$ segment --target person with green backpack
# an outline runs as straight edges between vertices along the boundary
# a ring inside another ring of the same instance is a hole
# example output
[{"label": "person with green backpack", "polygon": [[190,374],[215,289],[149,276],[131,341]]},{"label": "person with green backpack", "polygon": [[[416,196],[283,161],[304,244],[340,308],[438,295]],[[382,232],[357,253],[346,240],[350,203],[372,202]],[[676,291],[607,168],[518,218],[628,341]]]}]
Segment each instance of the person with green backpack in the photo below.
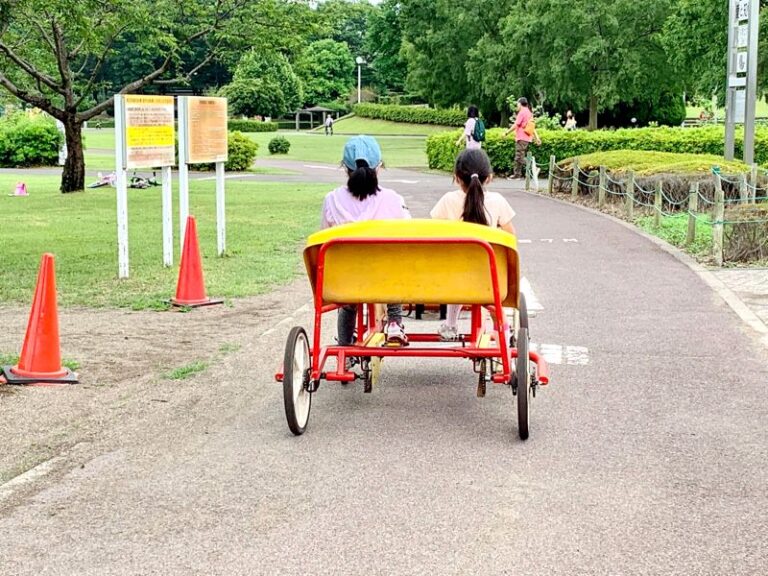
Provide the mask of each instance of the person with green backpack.
[{"label": "person with green backpack", "polygon": [[464,131],[455,144],[459,146],[464,142],[466,149],[482,149],[482,143],[485,139],[485,126],[483,121],[479,117],[479,110],[475,105],[470,105],[467,112],[468,119],[464,126]]}]

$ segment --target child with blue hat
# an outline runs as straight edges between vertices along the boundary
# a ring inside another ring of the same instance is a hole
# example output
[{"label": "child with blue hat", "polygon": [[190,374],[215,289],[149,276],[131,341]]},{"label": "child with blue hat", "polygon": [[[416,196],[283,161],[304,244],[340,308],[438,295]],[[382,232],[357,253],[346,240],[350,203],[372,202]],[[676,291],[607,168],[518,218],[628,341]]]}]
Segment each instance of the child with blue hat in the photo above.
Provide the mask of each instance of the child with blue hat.
[{"label": "child with blue hat", "polygon": [[[380,147],[375,138],[368,136],[356,136],[349,139],[344,147],[342,163],[348,176],[347,184],[336,189],[326,195],[323,205],[321,227],[326,228],[353,222],[386,219],[405,219],[410,217],[403,198],[393,190],[379,186],[378,173],[382,166],[382,155]],[[398,304],[389,304],[387,308],[388,319],[386,329],[387,345],[407,345],[408,341],[402,325],[402,306]],[[357,307],[352,305],[339,308],[338,325],[338,343],[345,346],[353,344],[355,322]]]}]

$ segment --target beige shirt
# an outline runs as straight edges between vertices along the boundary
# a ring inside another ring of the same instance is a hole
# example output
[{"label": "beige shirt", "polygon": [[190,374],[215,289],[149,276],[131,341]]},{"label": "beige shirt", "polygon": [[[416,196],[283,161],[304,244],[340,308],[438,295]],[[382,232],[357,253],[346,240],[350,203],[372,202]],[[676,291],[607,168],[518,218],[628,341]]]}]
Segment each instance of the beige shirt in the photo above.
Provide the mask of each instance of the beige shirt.
[{"label": "beige shirt", "polygon": [[[511,222],[515,215],[515,213],[505,198],[500,193],[484,191],[484,205],[490,226],[496,228],[503,226]],[[456,190],[445,194],[432,209],[430,213],[431,218],[435,219],[452,220],[461,220],[462,218],[466,196],[464,192],[460,190]]]}]

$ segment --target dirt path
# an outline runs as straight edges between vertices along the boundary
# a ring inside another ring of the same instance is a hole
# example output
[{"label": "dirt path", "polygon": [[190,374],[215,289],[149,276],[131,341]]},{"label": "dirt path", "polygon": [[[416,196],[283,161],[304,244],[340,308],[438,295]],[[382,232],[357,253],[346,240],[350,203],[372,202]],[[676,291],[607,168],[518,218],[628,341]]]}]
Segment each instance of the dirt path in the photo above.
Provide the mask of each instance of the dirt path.
[{"label": "dirt path", "polygon": [[[197,309],[189,313],[115,310],[107,309],[64,309],[59,312],[62,349],[62,357],[79,361],[81,384],[54,389],[0,385],[0,435],[3,439],[3,449],[0,453],[0,483],[77,444],[110,435],[114,423],[125,421],[125,416],[140,417],[149,404],[167,404],[173,409],[195,401],[197,383],[191,387],[188,380],[174,380],[167,377],[171,371],[198,362],[205,363],[211,371],[228,355],[239,350],[294,310],[308,302],[309,290],[306,280],[301,279],[268,295],[233,301],[232,305]],[[19,351],[27,322],[28,307],[0,307],[0,351]]]}]

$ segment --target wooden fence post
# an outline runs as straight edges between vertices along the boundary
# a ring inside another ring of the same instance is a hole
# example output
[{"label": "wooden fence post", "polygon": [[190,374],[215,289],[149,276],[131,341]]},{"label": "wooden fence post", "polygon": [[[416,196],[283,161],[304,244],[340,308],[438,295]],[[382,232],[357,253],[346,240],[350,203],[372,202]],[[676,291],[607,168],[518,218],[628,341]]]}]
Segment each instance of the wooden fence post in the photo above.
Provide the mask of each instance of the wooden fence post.
[{"label": "wooden fence post", "polygon": [[572,187],[571,194],[573,199],[577,198],[579,189],[579,174],[580,170],[579,167],[578,158],[574,158],[572,167],[573,171]]},{"label": "wooden fence post", "polygon": [[626,188],[626,209],[627,217],[629,221],[633,221],[634,215],[634,207],[635,185],[635,175],[633,171],[629,171],[627,183]]},{"label": "wooden fence post", "polygon": [[744,204],[748,203],[750,198],[749,191],[747,184],[747,178],[745,173],[741,173],[739,176],[739,191],[740,203]]},{"label": "wooden fence post", "polygon": [[661,224],[661,220],[663,205],[663,198],[662,194],[663,190],[663,184],[661,180],[657,180],[656,184],[654,206],[654,223],[655,227],[659,228]]},{"label": "wooden fence post", "polygon": [[690,184],[690,188],[688,208],[689,213],[687,234],[686,239],[686,244],[689,245],[695,241],[696,229],[696,213],[698,209],[699,185],[698,181]]},{"label": "wooden fence post", "polygon": [[713,254],[715,262],[717,266],[723,266],[723,261],[724,211],[725,206],[724,199],[724,194],[720,175],[716,173],[715,202],[713,229]]},{"label": "wooden fence post", "polygon": [[752,186],[751,195],[750,193],[752,203],[756,202],[758,182],[758,165],[753,163],[751,167],[750,177],[750,181]]},{"label": "wooden fence post", "polygon": [[599,175],[598,198],[598,207],[603,208],[605,204],[606,198],[607,188],[607,184],[606,171],[605,166],[599,166]]},{"label": "wooden fence post", "polygon": [[554,182],[556,166],[556,160],[555,155],[551,155],[550,158],[548,179],[547,194],[552,196],[554,192]]}]

